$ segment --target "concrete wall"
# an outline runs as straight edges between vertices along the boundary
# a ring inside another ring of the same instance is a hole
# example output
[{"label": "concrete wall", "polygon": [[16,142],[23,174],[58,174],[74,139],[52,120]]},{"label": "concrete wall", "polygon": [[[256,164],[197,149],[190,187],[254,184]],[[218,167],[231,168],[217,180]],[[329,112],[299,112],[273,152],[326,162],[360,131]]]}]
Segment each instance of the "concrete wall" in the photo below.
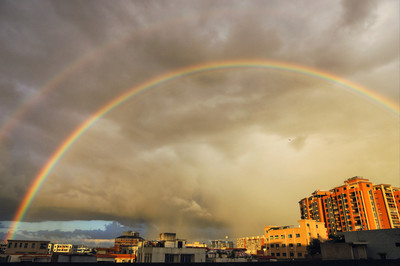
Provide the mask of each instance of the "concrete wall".
[{"label": "concrete wall", "polygon": [[346,232],[342,233],[345,237],[345,242],[348,243],[367,242],[367,255],[369,259],[400,259],[400,229],[382,229],[380,230],[372,230],[364,231]]}]

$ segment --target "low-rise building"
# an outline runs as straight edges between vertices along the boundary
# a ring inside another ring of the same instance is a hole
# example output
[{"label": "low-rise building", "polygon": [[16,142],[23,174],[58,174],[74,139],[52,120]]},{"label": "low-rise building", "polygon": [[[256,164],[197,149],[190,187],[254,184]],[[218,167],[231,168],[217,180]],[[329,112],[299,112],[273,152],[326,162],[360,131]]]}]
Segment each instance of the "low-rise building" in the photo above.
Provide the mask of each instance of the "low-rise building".
[{"label": "low-rise building", "polygon": [[7,243],[7,247],[5,251],[5,253],[10,255],[17,254],[49,254],[49,247],[50,241],[45,241],[23,240],[8,240]]},{"label": "low-rise building", "polygon": [[324,223],[309,219],[298,220],[299,224],[299,227],[289,226],[265,226],[265,235],[266,255],[270,256],[274,256],[279,259],[302,259],[308,256],[307,247],[313,239],[317,239],[322,242],[328,239],[327,231]]},{"label": "low-rise building", "polygon": [[245,249],[247,254],[254,254],[254,255],[262,253],[263,254],[266,247],[265,244],[265,237],[263,234],[262,236],[258,236],[248,237],[238,238],[237,241],[236,247],[239,248]]},{"label": "low-rise building", "polygon": [[50,262],[51,258],[49,247],[50,243],[49,241],[20,240],[7,240],[7,246],[5,252],[8,256],[8,262]]},{"label": "low-rise building", "polygon": [[381,229],[379,230],[371,230],[348,232],[344,232],[338,235],[341,237],[342,241],[330,241],[321,244],[321,249],[322,259],[327,260],[359,259],[389,259],[393,260],[400,259],[400,229]]},{"label": "low-rise building", "polygon": [[54,252],[52,253],[69,253],[73,251],[73,245],[71,244],[52,244],[52,249],[50,249]]},{"label": "low-rise building", "polygon": [[211,243],[210,248],[213,249],[223,249],[234,248],[234,243],[232,241],[224,240],[212,240]]},{"label": "low-rise building", "polygon": [[206,261],[206,248],[186,248],[185,243],[187,241],[180,239],[176,239],[176,233],[163,233],[159,235],[159,241],[144,241],[140,242],[138,246],[134,248],[134,254],[136,257],[136,262],[141,263],[197,263]]},{"label": "low-rise building", "polygon": [[140,241],[143,241],[143,238],[140,237],[138,232],[128,231],[127,231],[122,234],[124,235],[115,238],[115,243],[114,248],[115,246],[116,253],[121,253],[123,249],[126,250],[131,248],[137,246]]}]

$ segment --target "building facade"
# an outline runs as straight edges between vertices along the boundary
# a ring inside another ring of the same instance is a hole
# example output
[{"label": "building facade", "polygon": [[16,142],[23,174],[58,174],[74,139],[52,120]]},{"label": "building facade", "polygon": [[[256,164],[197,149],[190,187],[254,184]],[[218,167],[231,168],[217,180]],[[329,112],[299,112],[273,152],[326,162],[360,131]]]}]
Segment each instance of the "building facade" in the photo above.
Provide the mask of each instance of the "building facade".
[{"label": "building facade", "polygon": [[324,223],[309,219],[303,219],[298,221],[299,225],[298,227],[288,226],[264,226],[265,237],[266,255],[269,256],[274,256],[279,259],[301,259],[307,257],[307,247],[313,239],[317,239],[322,242],[328,239],[327,231]]},{"label": "building facade", "polygon": [[263,235],[261,236],[245,237],[237,239],[236,247],[238,248],[245,249],[247,254],[254,254],[254,255],[258,254],[263,253],[265,248],[266,248],[265,243],[265,236]]},{"label": "building facade", "polygon": [[356,176],[345,181],[344,185],[338,186],[328,191],[322,191],[318,190],[312,193],[312,195],[299,201],[300,212],[302,219],[311,219],[325,223],[329,235],[335,235],[341,232],[394,228],[400,228],[399,213],[398,205],[400,204],[396,199],[398,188],[393,188],[389,185],[375,185],[367,179]]},{"label": "building facade", "polygon": [[143,238],[140,237],[138,232],[128,231],[127,231],[122,234],[124,235],[115,238],[115,243],[114,247],[115,249],[115,253],[120,253],[127,250],[132,248],[133,247],[137,246],[140,241],[143,241]]},{"label": "building facade", "polygon": [[73,245],[71,244],[54,244],[53,243],[52,248],[53,253],[69,253],[73,251]]},{"label": "building facade", "polygon": [[10,255],[15,254],[49,254],[50,252],[49,248],[50,242],[51,241],[43,241],[23,240],[8,240],[7,243],[7,247],[5,253]]}]

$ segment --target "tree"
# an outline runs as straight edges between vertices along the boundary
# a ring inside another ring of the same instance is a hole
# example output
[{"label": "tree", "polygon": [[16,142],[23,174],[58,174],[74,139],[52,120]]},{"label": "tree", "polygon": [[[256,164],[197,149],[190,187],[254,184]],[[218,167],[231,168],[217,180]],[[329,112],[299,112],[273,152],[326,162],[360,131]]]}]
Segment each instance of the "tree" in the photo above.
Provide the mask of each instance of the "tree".
[{"label": "tree", "polygon": [[313,257],[316,255],[322,254],[321,253],[321,246],[320,248],[321,241],[318,239],[312,239],[310,243],[307,247],[307,251],[310,256]]}]

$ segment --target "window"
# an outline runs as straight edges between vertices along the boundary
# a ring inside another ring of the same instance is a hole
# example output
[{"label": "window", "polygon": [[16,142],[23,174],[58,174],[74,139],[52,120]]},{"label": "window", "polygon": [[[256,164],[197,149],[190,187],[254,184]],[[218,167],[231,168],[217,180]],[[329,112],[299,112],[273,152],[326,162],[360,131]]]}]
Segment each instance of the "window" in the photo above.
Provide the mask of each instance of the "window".
[{"label": "window", "polygon": [[32,243],[31,248],[35,248],[35,243]]},{"label": "window", "polygon": [[316,225],[316,228],[318,228],[318,225]]},{"label": "window", "polygon": [[8,248],[11,248],[12,244],[13,243],[8,243]]},{"label": "window", "polygon": [[287,255],[287,253],[282,253],[282,256],[286,257]]},{"label": "window", "polygon": [[294,257],[294,253],[290,253],[290,257]]},{"label": "window", "polygon": [[302,253],[298,253],[298,257],[302,257]]},{"label": "window", "polygon": [[296,238],[299,238],[300,236],[300,234],[296,234]]},{"label": "window", "polygon": [[288,234],[288,238],[292,238],[292,234]]},{"label": "window", "polygon": [[286,244],[283,244],[280,246],[285,247],[286,247]]},{"label": "window", "polygon": [[14,248],[17,248],[18,244],[19,243],[14,243]]},{"label": "window", "polygon": [[269,245],[272,247],[270,248],[274,248],[274,244]]},{"label": "window", "polygon": [[28,243],[24,243],[24,248],[28,248]]},{"label": "window", "polygon": [[291,243],[290,242],[289,247],[293,247],[293,244]]},{"label": "window", "polygon": [[273,238],[273,236],[270,236],[271,241]]},{"label": "window", "polygon": [[271,253],[271,256],[275,256],[275,253]]},{"label": "window", "polygon": [[276,256],[279,257],[280,255],[280,253],[276,253]]},{"label": "window", "polygon": [[279,235],[275,235],[275,239],[279,239]]},{"label": "window", "polygon": [[281,239],[285,239],[285,235],[281,235]]},{"label": "window", "polygon": [[301,247],[301,243],[297,243],[297,247]]}]

